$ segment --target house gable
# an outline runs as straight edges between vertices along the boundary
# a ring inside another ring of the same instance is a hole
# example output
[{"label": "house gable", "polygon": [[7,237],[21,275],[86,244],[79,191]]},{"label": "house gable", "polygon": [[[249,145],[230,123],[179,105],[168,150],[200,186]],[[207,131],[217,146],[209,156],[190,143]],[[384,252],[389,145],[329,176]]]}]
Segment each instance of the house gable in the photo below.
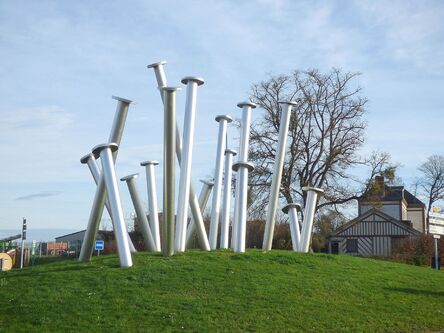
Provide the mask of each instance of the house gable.
[{"label": "house gable", "polygon": [[345,224],[336,230],[331,237],[354,237],[361,236],[359,237],[392,236],[410,236],[419,234],[419,232],[402,222],[394,219],[388,215],[376,209],[371,209],[364,214]]}]

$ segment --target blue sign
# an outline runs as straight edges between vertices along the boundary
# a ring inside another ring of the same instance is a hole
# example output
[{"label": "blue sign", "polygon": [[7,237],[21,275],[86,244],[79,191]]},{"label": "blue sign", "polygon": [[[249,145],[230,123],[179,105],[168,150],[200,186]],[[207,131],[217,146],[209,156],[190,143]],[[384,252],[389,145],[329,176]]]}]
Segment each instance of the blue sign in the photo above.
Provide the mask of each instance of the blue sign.
[{"label": "blue sign", "polygon": [[95,244],[95,250],[104,250],[104,241],[101,240],[97,241],[96,239]]}]

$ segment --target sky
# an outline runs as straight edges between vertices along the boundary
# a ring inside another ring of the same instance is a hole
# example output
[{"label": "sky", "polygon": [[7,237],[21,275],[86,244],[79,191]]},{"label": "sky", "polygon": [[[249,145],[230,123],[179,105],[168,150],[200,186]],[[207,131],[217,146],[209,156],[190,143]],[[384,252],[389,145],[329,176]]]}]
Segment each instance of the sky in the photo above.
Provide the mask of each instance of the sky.
[{"label": "sky", "polygon": [[[216,115],[227,114],[239,119],[242,111],[235,104],[248,99],[251,85],[265,79],[270,74],[289,74],[296,69],[318,68],[326,73],[333,67],[362,74],[357,81],[368,99],[366,141],[361,153],[365,155],[376,150],[390,153],[394,162],[401,164],[399,174],[407,186],[418,175],[417,168],[431,154],[442,154],[444,138],[441,130],[444,88],[444,3],[440,1],[297,1],[274,0],[237,1],[0,1],[0,145],[0,229],[19,229],[23,217],[28,218],[28,230],[49,228],[80,230],[86,227],[95,187],[87,167],[78,161],[96,145],[107,141],[116,106],[114,95],[137,101],[130,108],[116,166],[119,178],[139,171],[138,188],[146,203],[146,183],[141,161],[162,159],[163,109],[153,73],[146,65],[162,60],[169,62],[165,68],[169,85],[182,86],[180,79],[188,75],[204,77],[205,84],[199,87],[192,175],[195,188],[200,188],[199,179],[208,178],[213,173],[217,135]],[[134,213],[126,186],[121,182],[120,189],[125,217]],[[185,102],[185,89],[177,95],[177,120],[182,124]],[[237,131],[229,128],[229,147],[238,148]],[[159,199],[162,179],[162,162],[156,169]],[[255,110],[254,117],[259,118],[262,110]]]}]

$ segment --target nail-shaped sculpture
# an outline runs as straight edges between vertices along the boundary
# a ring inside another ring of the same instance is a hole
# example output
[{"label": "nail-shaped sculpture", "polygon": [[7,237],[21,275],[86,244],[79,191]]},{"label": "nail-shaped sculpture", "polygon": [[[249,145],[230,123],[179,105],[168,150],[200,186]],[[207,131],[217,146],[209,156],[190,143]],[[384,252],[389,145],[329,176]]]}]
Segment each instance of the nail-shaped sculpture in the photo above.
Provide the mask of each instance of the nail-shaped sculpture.
[{"label": "nail-shaped sculpture", "polygon": [[216,152],[216,162],[214,178],[214,187],[212,201],[212,205],[210,227],[209,238],[210,248],[214,250],[217,248],[217,240],[219,227],[219,223],[221,212],[221,191],[222,187],[223,167],[223,162],[224,150],[226,146],[227,124],[232,122],[232,118],[227,115],[218,115],[215,119],[219,124],[218,138]]},{"label": "nail-shaped sculpture", "polygon": [[231,197],[232,167],[233,161],[233,157],[237,154],[235,150],[229,149],[225,149],[224,178],[224,186],[222,200],[221,225],[220,248],[227,249],[229,245],[229,233],[230,215]]},{"label": "nail-shaped sculpture", "polygon": [[[90,261],[92,256],[95,241],[106,200],[106,191],[104,177],[101,175],[97,186],[92,208],[90,214],[82,245],[81,251],[79,257],[79,261]],[[129,106],[133,101],[114,96],[111,97],[118,101],[113,123],[108,142],[113,142],[120,146],[120,144],[129,107]],[[117,150],[113,154],[114,163],[116,161],[117,155]]]},{"label": "nail-shaped sculpture", "polygon": [[102,172],[108,199],[110,206],[113,222],[115,235],[121,267],[132,267],[132,259],[128,239],[126,233],[126,229],[123,212],[121,204],[114,164],[113,154],[118,150],[118,145],[115,143],[105,143],[97,146],[93,148],[93,154],[96,156],[100,156],[102,167]]},{"label": "nail-shaped sculpture", "polygon": [[300,251],[305,253],[309,252],[311,241],[313,225],[314,215],[316,208],[318,197],[320,195],[325,191],[321,189],[313,187],[303,187],[302,190],[307,192],[306,205],[304,211],[304,218],[302,226],[301,238],[300,247]]},{"label": "nail-shaped sculpture", "polygon": [[136,214],[139,224],[141,228],[141,232],[144,242],[146,249],[153,252],[157,251],[152,233],[148,221],[139,193],[137,189],[136,180],[139,174],[132,174],[125,177],[121,178],[121,180],[127,183],[128,188],[130,195]]},{"label": "nail-shaped sculpture", "polygon": [[152,233],[155,243],[156,251],[160,252],[161,250],[160,232],[159,225],[158,212],[157,199],[156,184],[154,167],[160,163],[157,161],[146,161],[140,163],[141,166],[145,166],[146,170],[147,191],[148,195],[149,211],[149,220]]},{"label": "nail-shaped sculpture", "polygon": [[190,194],[191,174],[192,158],[194,139],[194,134],[195,118],[197,99],[197,87],[203,85],[204,81],[202,78],[194,77],[184,77],[181,82],[187,86],[186,92],[186,100],[184,122],[183,135],[182,158],[180,166],[180,171],[179,190],[177,206],[176,233],[175,246],[176,252],[181,252],[185,251],[186,239],[186,233],[188,217],[188,210]]},{"label": "nail-shaped sculpture", "polygon": [[167,82],[165,74],[163,67],[167,62],[165,61],[161,61],[159,62],[148,65],[147,64],[147,68],[153,68],[156,78],[157,84],[158,82],[158,87],[162,101],[164,101],[164,97],[162,89],[163,88],[167,86]]},{"label": "nail-shaped sculpture", "polygon": [[246,162],[236,162],[231,168],[238,173],[239,181],[238,183],[240,188],[237,212],[238,213],[236,226],[237,230],[236,234],[237,236],[237,240],[235,244],[234,251],[241,253],[245,252],[246,225],[247,219],[247,202],[248,198],[247,194],[248,188],[248,176],[249,172],[253,171],[254,167],[252,163]]},{"label": "nail-shaped sculpture", "polygon": [[270,201],[269,201],[263,241],[263,250],[267,251],[271,250],[275,224],[275,220],[278,206],[280,188],[285,157],[285,152],[288,134],[288,130],[290,122],[291,112],[293,106],[297,105],[297,103],[289,101],[278,102],[282,105],[282,110],[280,120],[279,132],[274,167],[270,192]]},{"label": "nail-shaped sculpture", "polygon": [[[199,180],[203,183],[199,197],[199,206],[202,213],[204,212],[210,195],[214,184],[214,182],[209,180]],[[189,247],[191,243],[196,230],[194,221],[192,218],[187,229],[186,242],[186,247]]]},{"label": "nail-shaped sculpture", "polygon": [[165,256],[172,256],[174,253],[174,233],[175,211],[175,146],[176,140],[175,136],[176,112],[176,92],[182,89],[177,87],[163,87],[164,97],[164,138],[163,161],[163,231],[162,254]]},{"label": "nail-shaped sculpture", "polygon": [[289,223],[292,242],[292,247],[294,252],[299,252],[301,235],[300,230],[298,218],[298,212],[302,209],[300,204],[296,203],[290,203],[285,206],[281,209],[284,213],[289,215]]},{"label": "nail-shaped sculpture", "polygon": [[252,109],[256,108],[256,104],[249,102],[242,102],[237,104],[238,108],[242,108],[242,122],[239,155],[238,162],[232,166],[233,170],[238,172],[236,180],[236,195],[235,204],[234,227],[235,231],[233,233],[235,237],[234,244],[234,252],[245,252],[245,237],[246,227],[247,211],[248,172],[253,170],[254,168],[252,164],[248,162],[248,153],[251,117],[251,113]]},{"label": "nail-shaped sculpture", "polygon": [[[94,155],[95,154],[90,153],[83,156],[79,161],[83,164],[87,164],[87,165],[94,180],[97,186],[99,184],[101,172],[97,164],[97,161]],[[131,252],[137,252],[137,251],[134,246],[129,234],[127,230],[127,235],[130,247]],[[112,221],[111,211],[108,200],[106,198],[105,202],[105,206]],[[97,234],[98,229],[95,233],[97,236]],[[99,225],[96,226],[99,227]]]},{"label": "nail-shaped sculpture", "polygon": [[[207,235],[204,224],[203,219],[202,213],[199,208],[199,202],[195,192],[194,187],[191,182],[190,188],[190,192],[189,203],[191,208],[191,212],[193,216],[198,234],[199,239],[199,243],[202,249],[209,251],[210,248]],[[147,66],[149,68],[153,68],[158,86],[159,90],[167,86],[166,77],[164,71],[164,67],[165,61],[161,61]],[[176,155],[180,166],[181,165],[182,155],[182,146],[180,132],[176,122]],[[164,97],[161,92],[162,101],[164,101]]]}]

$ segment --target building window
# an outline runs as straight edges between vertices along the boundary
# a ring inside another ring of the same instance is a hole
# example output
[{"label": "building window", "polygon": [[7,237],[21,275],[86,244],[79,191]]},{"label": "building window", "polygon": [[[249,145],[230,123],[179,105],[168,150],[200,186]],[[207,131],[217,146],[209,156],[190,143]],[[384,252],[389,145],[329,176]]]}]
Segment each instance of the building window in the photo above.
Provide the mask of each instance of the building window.
[{"label": "building window", "polygon": [[358,239],[347,239],[346,245],[346,249],[347,253],[358,253]]}]

